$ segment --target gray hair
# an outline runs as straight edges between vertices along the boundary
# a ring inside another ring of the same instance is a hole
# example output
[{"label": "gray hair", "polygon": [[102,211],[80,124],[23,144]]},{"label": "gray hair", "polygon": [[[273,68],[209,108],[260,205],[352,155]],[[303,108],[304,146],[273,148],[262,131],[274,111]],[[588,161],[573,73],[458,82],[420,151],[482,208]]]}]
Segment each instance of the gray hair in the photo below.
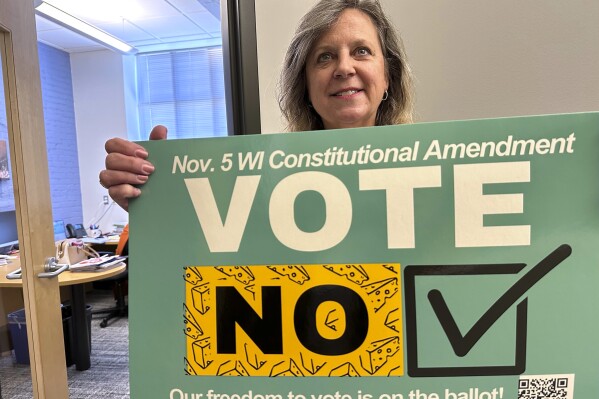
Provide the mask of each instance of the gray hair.
[{"label": "gray hair", "polygon": [[341,13],[346,9],[352,8],[361,11],[370,17],[377,31],[385,62],[385,72],[389,81],[388,98],[379,105],[375,125],[387,125],[412,123],[413,98],[412,77],[401,39],[386,16],[377,0],[320,0],[301,20],[286,54],[279,82],[279,106],[288,123],[287,129],[291,131],[320,130],[324,128],[321,118],[311,106],[307,89],[306,61],[315,43],[338,19]]}]

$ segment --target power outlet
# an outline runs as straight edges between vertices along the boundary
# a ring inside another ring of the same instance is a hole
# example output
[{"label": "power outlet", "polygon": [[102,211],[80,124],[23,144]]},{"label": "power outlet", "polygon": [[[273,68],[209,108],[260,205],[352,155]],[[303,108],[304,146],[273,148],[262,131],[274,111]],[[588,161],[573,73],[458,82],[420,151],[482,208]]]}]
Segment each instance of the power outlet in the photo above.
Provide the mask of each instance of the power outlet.
[{"label": "power outlet", "polygon": [[103,203],[104,205],[108,205],[109,203],[109,197],[106,195],[104,195],[103,198]]}]

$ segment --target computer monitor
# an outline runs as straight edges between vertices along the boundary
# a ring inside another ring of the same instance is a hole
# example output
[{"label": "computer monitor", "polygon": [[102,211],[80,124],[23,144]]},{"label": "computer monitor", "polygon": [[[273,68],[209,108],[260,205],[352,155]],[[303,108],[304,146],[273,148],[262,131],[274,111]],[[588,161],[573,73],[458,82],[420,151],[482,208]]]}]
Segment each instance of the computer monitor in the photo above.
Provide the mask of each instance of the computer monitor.
[{"label": "computer monitor", "polygon": [[18,234],[16,220],[16,211],[8,211],[4,212],[0,212],[0,254],[5,254],[18,246]]},{"label": "computer monitor", "polygon": [[60,241],[66,239],[66,232],[65,225],[63,220],[56,220],[58,221],[54,221],[53,226],[54,224],[54,236],[55,242]]}]

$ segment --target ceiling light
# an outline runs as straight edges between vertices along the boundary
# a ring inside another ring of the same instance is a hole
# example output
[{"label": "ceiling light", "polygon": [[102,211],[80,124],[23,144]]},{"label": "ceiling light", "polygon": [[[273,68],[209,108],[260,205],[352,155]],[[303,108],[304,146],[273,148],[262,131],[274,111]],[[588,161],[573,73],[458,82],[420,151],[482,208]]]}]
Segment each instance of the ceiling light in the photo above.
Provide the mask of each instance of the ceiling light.
[{"label": "ceiling light", "polygon": [[138,19],[146,17],[149,11],[147,5],[143,5],[149,0],[43,0],[43,1],[69,13],[78,18],[87,21],[92,24],[98,22],[114,24],[120,23],[123,19],[132,20]]},{"label": "ceiling light", "polygon": [[126,54],[135,54],[137,49],[107,33],[81,20],[42,0],[36,0],[35,4],[36,14],[41,16],[66,28],[98,42],[103,45],[119,52]]}]

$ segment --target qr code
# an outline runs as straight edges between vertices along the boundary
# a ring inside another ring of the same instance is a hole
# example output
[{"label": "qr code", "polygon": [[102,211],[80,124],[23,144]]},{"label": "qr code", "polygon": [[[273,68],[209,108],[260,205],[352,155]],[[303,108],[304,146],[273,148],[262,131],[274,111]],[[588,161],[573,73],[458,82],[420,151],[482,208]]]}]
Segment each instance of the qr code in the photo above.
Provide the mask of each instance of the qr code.
[{"label": "qr code", "polygon": [[518,399],[573,399],[574,387],[574,374],[563,374],[559,375],[526,375],[520,376],[518,388]]}]

